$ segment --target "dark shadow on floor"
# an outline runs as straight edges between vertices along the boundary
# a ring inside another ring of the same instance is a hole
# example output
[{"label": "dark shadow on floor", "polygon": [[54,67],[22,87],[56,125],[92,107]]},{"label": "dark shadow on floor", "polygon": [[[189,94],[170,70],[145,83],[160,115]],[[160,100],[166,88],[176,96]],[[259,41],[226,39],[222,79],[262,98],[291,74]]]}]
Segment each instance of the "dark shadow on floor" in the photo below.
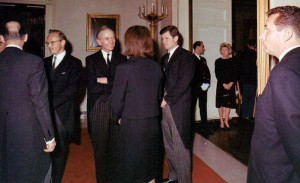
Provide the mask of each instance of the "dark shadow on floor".
[{"label": "dark shadow on floor", "polygon": [[207,128],[200,122],[194,124],[194,128],[196,133],[198,133],[223,150],[227,152],[235,158],[247,166],[249,158],[251,140],[253,132],[254,126],[254,119],[237,118],[239,117],[229,120],[230,128],[226,128],[222,129],[218,126],[220,126],[219,120],[209,120]]}]

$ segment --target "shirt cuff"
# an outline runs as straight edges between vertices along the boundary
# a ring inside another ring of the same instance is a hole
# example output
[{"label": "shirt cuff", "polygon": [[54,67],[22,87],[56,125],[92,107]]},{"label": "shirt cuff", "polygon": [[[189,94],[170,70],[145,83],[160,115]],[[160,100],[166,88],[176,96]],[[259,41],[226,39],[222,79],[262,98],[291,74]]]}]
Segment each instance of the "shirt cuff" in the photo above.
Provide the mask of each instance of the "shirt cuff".
[{"label": "shirt cuff", "polygon": [[207,83],[203,83],[201,86],[202,90],[205,91],[207,90],[210,85]]},{"label": "shirt cuff", "polygon": [[52,140],[46,142],[46,144],[48,144],[52,143],[55,139],[54,137]]}]

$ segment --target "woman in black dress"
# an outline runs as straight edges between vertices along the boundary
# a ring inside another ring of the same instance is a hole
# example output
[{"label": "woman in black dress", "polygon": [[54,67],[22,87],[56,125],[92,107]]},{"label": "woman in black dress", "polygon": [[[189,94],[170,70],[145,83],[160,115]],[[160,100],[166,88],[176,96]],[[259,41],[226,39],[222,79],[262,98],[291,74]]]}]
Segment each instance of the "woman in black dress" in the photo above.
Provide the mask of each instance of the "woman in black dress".
[{"label": "woman in black dress", "polygon": [[158,119],[161,93],[160,90],[163,74],[159,64],[151,59],[154,53],[153,48],[153,43],[150,32],[145,26],[132,26],[125,32],[125,55],[129,58],[127,62],[117,66],[116,73],[112,93],[112,105],[113,117],[120,125],[120,129],[115,148],[112,153],[114,154],[113,159],[114,163],[112,178],[109,182],[121,183],[145,183],[149,182],[154,183],[159,173],[160,159],[160,127]]},{"label": "woman in black dress", "polygon": [[[237,80],[236,75],[236,69],[235,64],[233,60],[230,56],[230,55],[232,51],[231,45],[227,43],[222,43],[220,46],[220,52],[222,56],[222,57],[217,59],[215,62],[215,73],[217,80],[216,101],[216,106],[218,109],[220,120],[220,127],[224,129],[224,123],[229,129],[228,118],[229,120],[230,109],[234,109],[236,107],[235,98],[235,84]],[[225,114],[225,121],[224,118],[224,112]]]}]

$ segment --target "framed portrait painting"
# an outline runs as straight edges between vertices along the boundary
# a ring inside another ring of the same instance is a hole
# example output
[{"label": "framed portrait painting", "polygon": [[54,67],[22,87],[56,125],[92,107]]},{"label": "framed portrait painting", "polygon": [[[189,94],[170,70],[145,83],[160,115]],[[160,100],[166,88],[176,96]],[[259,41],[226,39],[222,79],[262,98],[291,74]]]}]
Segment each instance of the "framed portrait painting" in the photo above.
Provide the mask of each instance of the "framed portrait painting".
[{"label": "framed portrait painting", "polygon": [[97,35],[97,34],[102,26],[106,26],[113,30],[115,33],[116,39],[119,39],[119,15],[113,14],[115,15],[101,14],[87,14],[87,28],[86,47],[87,51],[96,51],[100,50],[100,47],[96,41]]}]

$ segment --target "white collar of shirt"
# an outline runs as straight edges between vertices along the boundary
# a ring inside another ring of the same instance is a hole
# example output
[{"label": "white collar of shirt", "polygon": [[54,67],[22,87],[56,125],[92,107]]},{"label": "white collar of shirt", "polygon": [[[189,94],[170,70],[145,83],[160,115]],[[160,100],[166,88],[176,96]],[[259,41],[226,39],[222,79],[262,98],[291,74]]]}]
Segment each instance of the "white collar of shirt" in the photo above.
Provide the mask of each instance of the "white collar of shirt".
[{"label": "white collar of shirt", "polygon": [[112,51],[111,51],[108,53],[101,49],[101,51],[106,62],[107,65],[107,54],[109,54],[109,58],[111,61],[112,55]]},{"label": "white collar of shirt", "polygon": [[18,48],[22,50],[22,47],[19,46],[14,44],[9,44],[5,46],[8,47],[13,47]]},{"label": "white collar of shirt", "polygon": [[63,52],[57,55],[53,55],[52,62],[54,61],[54,56],[56,56],[55,67],[56,68],[61,62],[66,54],[66,53],[65,49]]},{"label": "white collar of shirt", "polygon": [[178,44],[176,47],[172,48],[169,52],[169,61],[175,51],[179,46]]},{"label": "white collar of shirt", "polygon": [[300,47],[300,45],[296,45],[296,46],[291,47],[282,52],[279,58],[279,61],[283,60],[282,59],[287,53],[295,48]]},{"label": "white collar of shirt", "polygon": [[201,58],[198,54],[194,53],[195,56],[200,60],[201,60]]},{"label": "white collar of shirt", "polygon": [[225,57],[221,56],[222,59],[226,60],[231,58],[231,56],[227,57],[229,58],[223,58]]}]

